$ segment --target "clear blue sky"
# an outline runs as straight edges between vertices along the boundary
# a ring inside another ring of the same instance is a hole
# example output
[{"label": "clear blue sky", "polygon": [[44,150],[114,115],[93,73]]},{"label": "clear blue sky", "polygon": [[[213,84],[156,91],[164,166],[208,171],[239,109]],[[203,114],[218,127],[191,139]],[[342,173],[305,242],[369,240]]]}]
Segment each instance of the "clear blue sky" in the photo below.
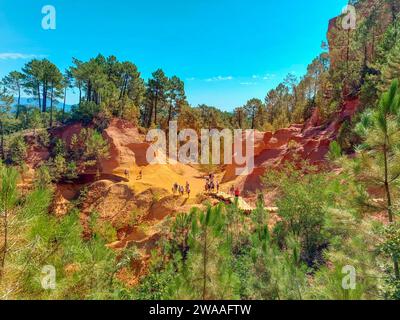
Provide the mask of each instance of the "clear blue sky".
[{"label": "clear blue sky", "polygon": [[[169,76],[176,75],[185,81],[189,102],[194,105],[204,103],[230,110],[245,103],[249,99],[255,97],[262,98],[290,72],[299,76],[304,74],[308,63],[320,53],[321,42],[326,39],[328,20],[341,12],[347,0],[282,0],[278,1],[266,0],[122,0],[0,0],[0,78],[11,70],[20,68],[32,57],[46,57],[56,63],[62,70],[70,65],[72,57],[87,59],[98,54],[115,55],[121,60],[129,60],[135,63],[146,79],[156,68],[162,68]],[[57,9],[57,30],[46,30],[41,29],[42,7],[49,4]],[[69,103],[76,103],[76,95],[70,92]]]}]

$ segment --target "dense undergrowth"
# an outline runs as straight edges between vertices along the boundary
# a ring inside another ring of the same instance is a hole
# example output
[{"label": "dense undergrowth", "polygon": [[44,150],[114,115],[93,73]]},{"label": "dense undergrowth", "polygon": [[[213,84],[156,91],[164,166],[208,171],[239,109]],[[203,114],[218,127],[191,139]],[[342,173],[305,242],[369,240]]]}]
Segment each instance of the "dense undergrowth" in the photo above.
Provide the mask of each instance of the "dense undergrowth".
[{"label": "dense undergrowth", "polygon": [[[385,222],[378,219],[373,210],[365,210],[369,200],[364,187],[352,174],[304,173],[289,167],[279,173],[271,173],[265,177],[266,188],[279,188],[282,192],[277,204],[279,209],[276,218],[265,211],[261,196],[256,210],[250,215],[245,215],[235,204],[210,207],[204,212],[194,208],[190,214],[179,214],[168,222],[169,232],[165,233],[153,255],[149,269],[137,286],[131,288],[117,278],[119,270],[133,268],[135,260],[140,258],[134,246],[117,253],[107,248],[105,236],[94,231],[90,239],[83,239],[78,213],[75,209],[62,219],[47,214],[52,195],[48,190],[39,188],[26,195],[19,193],[16,186],[18,175],[15,170],[2,166],[1,171],[1,208],[7,218],[7,252],[2,252],[1,293],[3,299],[255,299],[371,299],[398,298],[399,288],[392,262],[393,254],[399,252],[399,229],[394,225],[387,227]],[[43,290],[43,266],[54,265],[56,273],[56,286],[51,290]],[[355,287],[351,286],[348,270],[355,270]]]}]

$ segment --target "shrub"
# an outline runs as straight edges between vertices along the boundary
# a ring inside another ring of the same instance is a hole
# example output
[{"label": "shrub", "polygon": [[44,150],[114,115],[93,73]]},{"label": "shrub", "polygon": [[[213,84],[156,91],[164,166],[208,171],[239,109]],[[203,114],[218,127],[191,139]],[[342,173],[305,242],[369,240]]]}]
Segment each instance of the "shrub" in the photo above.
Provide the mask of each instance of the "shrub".
[{"label": "shrub", "polygon": [[277,183],[281,189],[282,195],[277,202],[278,214],[282,220],[275,229],[276,237],[282,241],[288,234],[293,236],[298,240],[301,245],[301,259],[310,266],[315,266],[322,262],[322,250],[328,245],[328,239],[325,238],[323,232],[325,221],[327,214],[327,209],[331,196],[329,188],[330,181],[322,174],[314,174],[316,173],[304,174],[289,167],[282,173],[273,172],[266,175],[263,179],[269,183]]},{"label": "shrub", "polygon": [[41,165],[35,172],[35,184],[36,188],[41,189],[46,189],[50,187],[48,186],[51,186],[53,179],[48,166],[46,165]]},{"label": "shrub", "polygon": [[72,120],[77,121],[83,122],[85,124],[89,124],[100,112],[100,106],[98,105],[94,102],[81,102],[80,105],[74,106],[72,108]]},{"label": "shrub", "polygon": [[11,141],[9,146],[8,159],[12,164],[18,165],[22,165],[27,155],[27,146],[22,135],[16,135]]}]

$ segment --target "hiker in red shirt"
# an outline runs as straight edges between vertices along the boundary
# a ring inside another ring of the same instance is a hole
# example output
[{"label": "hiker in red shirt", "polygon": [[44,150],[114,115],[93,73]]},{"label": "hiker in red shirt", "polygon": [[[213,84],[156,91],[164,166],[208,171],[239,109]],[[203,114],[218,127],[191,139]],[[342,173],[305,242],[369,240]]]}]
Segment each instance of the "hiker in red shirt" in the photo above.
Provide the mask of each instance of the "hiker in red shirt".
[{"label": "hiker in red shirt", "polygon": [[239,188],[236,188],[235,191],[235,197],[238,198],[239,198],[240,194],[240,192]]}]

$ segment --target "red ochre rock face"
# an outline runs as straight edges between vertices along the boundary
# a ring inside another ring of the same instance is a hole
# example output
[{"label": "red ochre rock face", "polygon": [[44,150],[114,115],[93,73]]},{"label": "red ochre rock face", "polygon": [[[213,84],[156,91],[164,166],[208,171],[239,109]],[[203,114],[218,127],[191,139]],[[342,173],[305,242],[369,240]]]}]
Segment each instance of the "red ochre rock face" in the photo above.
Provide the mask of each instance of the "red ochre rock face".
[{"label": "red ochre rock face", "polygon": [[103,133],[103,137],[109,142],[110,148],[110,157],[106,160],[101,160],[101,166],[103,173],[107,173],[112,174],[113,170],[120,167],[130,168],[135,165],[144,166],[148,164],[146,158],[146,152],[149,146],[145,141],[144,135],[140,134],[137,128],[132,124],[130,122],[119,119],[113,119]]},{"label": "red ochre rock face", "polygon": [[[103,132],[103,138],[108,141],[110,149],[110,155],[108,159],[102,160],[100,165],[104,174],[112,174],[113,170],[120,167],[137,165],[142,166],[147,165],[146,156],[146,152],[149,144],[145,142],[145,138],[131,122],[119,119],[112,119],[108,127]],[[37,144],[33,134],[29,134],[25,138],[28,145],[27,160],[28,165],[36,169],[40,164],[48,160],[50,153],[48,149]],[[80,122],[56,128],[49,131],[51,139],[57,138],[63,140],[68,147],[74,135],[78,135],[84,127]]]},{"label": "red ochre rock face", "polygon": [[288,128],[277,130],[275,133],[269,132],[262,133],[258,132],[255,135],[255,151],[254,159],[255,169],[249,175],[238,177],[235,170],[241,166],[234,164],[226,166],[225,174],[223,179],[223,183],[235,183],[242,191],[253,192],[261,188],[261,177],[270,169],[278,169],[284,166],[285,162],[290,162],[299,167],[305,161],[312,165],[320,167],[326,165],[326,157],[329,151],[330,143],[335,140],[342,123],[356,112],[359,103],[359,99],[353,99],[345,102],[332,120],[321,126],[317,110],[312,117],[303,125],[294,124]]}]

